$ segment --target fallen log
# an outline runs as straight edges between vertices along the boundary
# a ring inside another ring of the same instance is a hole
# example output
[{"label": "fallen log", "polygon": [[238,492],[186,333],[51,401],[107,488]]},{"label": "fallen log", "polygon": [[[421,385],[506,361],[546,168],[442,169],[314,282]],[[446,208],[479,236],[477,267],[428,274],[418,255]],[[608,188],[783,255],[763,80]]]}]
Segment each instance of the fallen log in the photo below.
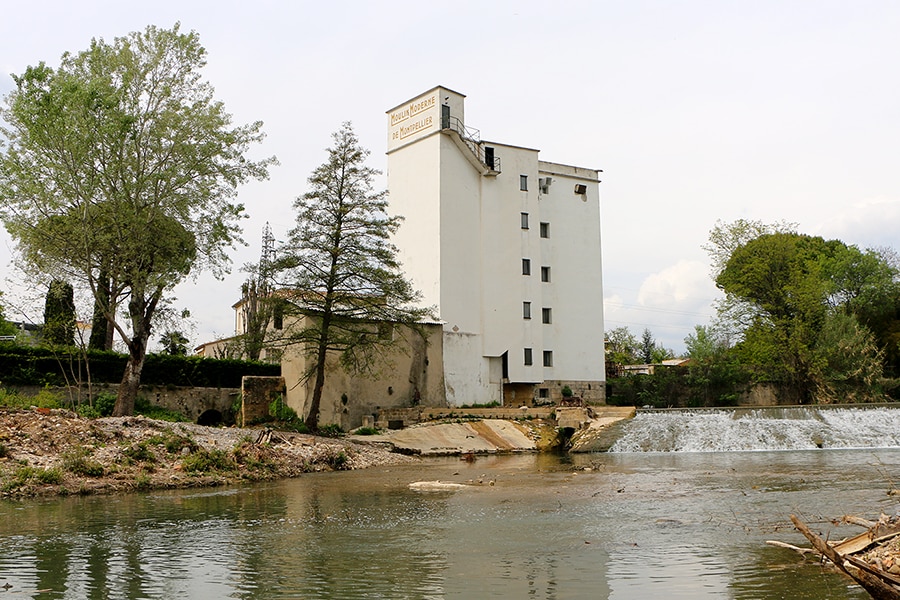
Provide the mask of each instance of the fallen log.
[{"label": "fallen log", "polygon": [[[818,552],[830,560],[836,567],[856,581],[876,600],[900,600],[900,590],[886,582],[883,576],[887,575],[891,579],[891,575],[868,565],[864,569],[858,565],[866,564],[853,557],[842,555],[820,537],[813,532],[799,519],[795,515],[791,515],[790,519],[795,526],[813,545]],[[876,575],[875,571],[879,571]]]}]

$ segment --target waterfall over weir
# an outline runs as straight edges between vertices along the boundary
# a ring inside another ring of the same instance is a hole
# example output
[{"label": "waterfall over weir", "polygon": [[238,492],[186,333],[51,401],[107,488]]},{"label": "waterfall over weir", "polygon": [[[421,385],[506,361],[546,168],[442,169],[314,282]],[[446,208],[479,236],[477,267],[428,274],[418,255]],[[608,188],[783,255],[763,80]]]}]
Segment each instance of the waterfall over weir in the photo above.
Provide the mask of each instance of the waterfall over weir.
[{"label": "waterfall over weir", "polygon": [[622,435],[610,448],[609,452],[707,452],[869,448],[900,448],[900,408],[876,407],[846,407],[806,406],[790,407],[641,411],[624,426]]}]

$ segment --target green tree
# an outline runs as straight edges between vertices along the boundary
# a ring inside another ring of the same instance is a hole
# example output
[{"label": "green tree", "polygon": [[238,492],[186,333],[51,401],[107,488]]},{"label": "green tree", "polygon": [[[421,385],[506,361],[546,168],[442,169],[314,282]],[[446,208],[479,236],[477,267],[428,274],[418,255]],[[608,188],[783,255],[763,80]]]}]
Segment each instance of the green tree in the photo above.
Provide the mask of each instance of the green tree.
[{"label": "green tree", "polygon": [[686,351],[686,356],[695,361],[701,362],[714,358],[728,348],[728,340],[713,326],[708,326],[696,325],[693,333],[686,336],[684,340]]},{"label": "green tree", "polygon": [[[16,328],[13,324],[6,320],[4,307],[2,303],[0,303],[0,336],[15,336],[18,332]],[[2,299],[3,292],[0,290],[0,299]]]},{"label": "green tree", "polygon": [[45,300],[44,321],[42,332],[42,338],[45,343],[51,346],[72,346],[75,341],[75,332],[76,320],[74,298],[74,290],[71,284],[64,281],[55,279],[50,282]]},{"label": "green tree", "polygon": [[286,341],[300,345],[312,359],[312,367],[307,376],[315,379],[306,421],[308,429],[316,430],[326,372],[326,359],[331,352],[339,355],[343,366],[354,372],[363,372],[377,367],[375,359],[391,342],[391,336],[379,335],[378,328],[384,324],[416,324],[430,312],[413,306],[419,297],[402,274],[390,236],[398,229],[402,217],[387,215],[386,192],[373,191],[373,180],[380,172],[364,165],[369,152],[361,147],[349,123],[344,123],[340,130],[333,134],[333,146],[328,149],[328,159],[312,173],[308,180],[311,190],[295,201],[296,227],[290,231],[287,243],[279,249],[276,273],[280,284],[296,293],[295,305],[305,318],[299,331],[288,331]]},{"label": "green tree", "polygon": [[186,356],[188,353],[188,349],[187,345],[189,342],[188,338],[178,331],[173,331],[169,330],[160,338],[159,342],[163,345],[163,353],[175,356]]},{"label": "green tree", "polygon": [[[275,158],[252,162],[244,156],[250,145],[262,141],[261,122],[234,127],[222,103],[214,99],[212,87],[200,77],[207,56],[196,33],[182,33],[177,24],[170,30],[153,27],[108,42],[97,38],[82,53],[64,53],[56,70],[41,63],[14,77],[17,86],[5,99],[3,136],[9,141],[0,161],[0,214],[28,264],[36,269],[89,288],[109,324],[126,343],[129,355],[113,414],[132,415],[155,313],[166,293],[194,270],[205,268],[220,276],[228,267],[227,249],[240,240],[238,223],[244,208],[234,201],[238,185],[252,178],[264,178]],[[119,305],[127,310],[124,320],[117,314]]]},{"label": "green tree", "polygon": [[621,326],[606,332],[606,357],[608,363],[622,365],[631,364],[635,364],[639,362],[640,344],[636,337],[631,333],[627,326]]},{"label": "green tree", "polygon": [[[746,304],[751,319],[736,350],[743,361],[785,384],[799,402],[830,398],[831,382],[839,380],[853,382],[859,386],[870,386],[873,381],[873,366],[881,361],[881,352],[867,323],[877,323],[873,315],[885,314],[884,305],[897,306],[896,271],[872,252],[862,252],[839,241],[792,233],[779,232],[761,235],[735,248],[716,280],[718,286],[738,301]],[[835,355],[836,348],[845,349]]]}]

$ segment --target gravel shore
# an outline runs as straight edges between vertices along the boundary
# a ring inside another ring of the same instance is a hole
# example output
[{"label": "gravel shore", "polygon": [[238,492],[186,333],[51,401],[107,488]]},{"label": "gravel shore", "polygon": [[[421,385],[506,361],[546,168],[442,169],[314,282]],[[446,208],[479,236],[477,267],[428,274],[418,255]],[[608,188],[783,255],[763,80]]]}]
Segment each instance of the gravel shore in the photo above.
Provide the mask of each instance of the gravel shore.
[{"label": "gravel shore", "polygon": [[348,440],[269,430],[203,426],[189,423],[175,423],[139,417],[83,418],[66,409],[0,410],[0,497],[108,493],[153,489],[210,486],[293,477],[315,471],[360,469],[372,466],[417,462],[416,458],[390,452],[375,445],[361,444]]}]

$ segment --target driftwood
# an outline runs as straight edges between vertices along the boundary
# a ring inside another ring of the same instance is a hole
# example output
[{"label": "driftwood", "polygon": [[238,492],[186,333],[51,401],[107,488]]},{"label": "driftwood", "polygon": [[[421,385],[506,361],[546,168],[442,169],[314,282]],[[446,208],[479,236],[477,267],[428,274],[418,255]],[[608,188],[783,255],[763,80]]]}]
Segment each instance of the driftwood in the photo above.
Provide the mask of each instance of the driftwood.
[{"label": "driftwood", "polygon": [[792,514],[790,517],[795,526],[813,545],[816,550],[830,561],[839,569],[857,582],[876,600],[900,600],[900,578],[860,560],[849,553],[843,554],[808,528],[802,521]]}]

